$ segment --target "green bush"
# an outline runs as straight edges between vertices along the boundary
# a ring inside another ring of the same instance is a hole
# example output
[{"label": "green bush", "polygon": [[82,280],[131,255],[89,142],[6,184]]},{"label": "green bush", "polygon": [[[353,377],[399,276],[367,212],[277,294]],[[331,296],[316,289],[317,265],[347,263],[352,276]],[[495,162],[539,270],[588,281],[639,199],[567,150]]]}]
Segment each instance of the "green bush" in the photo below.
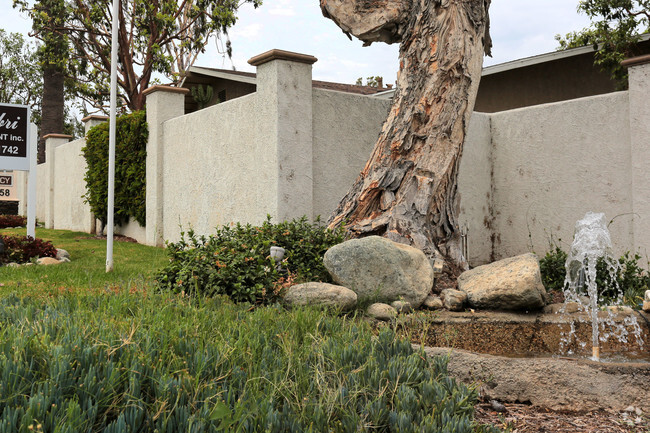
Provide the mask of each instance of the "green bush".
[{"label": "green bush", "polygon": [[[179,293],[198,294],[212,296],[219,294],[227,295],[235,302],[267,303],[273,301],[278,295],[283,283],[309,281],[331,282],[331,278],[323,265],[322,258],[328,248],[343,241],[344,237],[343,228],[332,231],[321,226],[319,221],[311,225],[306,218],[273,224],[268,216],[266,221],[260,226],[244,225],[222,226],[213,237],[197,236],[192,230],[182,234],[181,241],[166,245],[170,263],[155,277],[161,288]],[[286,249],[285,260],[280,264],[274,262],[269,253],[271,246],[280,246]]]},{"label": "green bush", "polygon": [[[639,308],[646,290],[650,289],[650,276],[647,271],[640,266],[639,262],[642,257],[638,254],[631,255],[630,251],[626,252],[617,261],[618,267],[613,278],[609,273],[606,261],[602,258],[598,259],[596,267],[596,281],[599,297],[605,302],[615,301],[618,297],[619,289],[622,294],[624,304]],[[556,244],[540,261],[540,269],[543,283],[548,291],[561,291],[565,289],[566,264],[567,254]],[[586,293],[586,288],[582,290]]]},{"label": "green bush", "polygon": [[[130,217],[134,218],[141,226],[145,226],[146,212],[146,146],[148,138],[148,131],[145,112],[139,111],[119,117],[116,121],[115,182],[114,197],[114,220],[116,224],[121,225],[127,223]],[[107,218],[108,169],[109,126],[107,121],[91,129],[86,136],[86,145],[82,150],[87,163],[87,170],[85,175],[86,187],[86,193],[84,197],[89,204],[94,215],[106,225]]]},{"label": "green bush", "polygon": [[414,351],[407,341],[397,339],[389,329],[375,337],[367,323],[339,319],[314,310],[296,309],[288,312],[276,307],[262,307],[249,312],[221,298],[191,299],[162,295],[121,292],[114,295],[68,295],[50,299],[8,297],[0,300],[0,375],[2,386],[0,405],[0,433],[57,432],[315,432],[489,432],[497,429],[476,425],[472,415],[478,392],[448,377],[445,358],[428,359],[422,351]]},{"label": "green bush", "polygon": [[25,227],[27,219],[25,217],[17,215],[0,215],[0,229],[6,228],[21,227]]},{"label": "green bush", "polygon": [[5,245],[4,252],[0,253],[0,264],[13,263],[28,263],[32,258],[45,257],[56,257],[57,251],[55,247],[48,241],[37,238],[35,239],[28,236],[10,235],[0,235]]}]

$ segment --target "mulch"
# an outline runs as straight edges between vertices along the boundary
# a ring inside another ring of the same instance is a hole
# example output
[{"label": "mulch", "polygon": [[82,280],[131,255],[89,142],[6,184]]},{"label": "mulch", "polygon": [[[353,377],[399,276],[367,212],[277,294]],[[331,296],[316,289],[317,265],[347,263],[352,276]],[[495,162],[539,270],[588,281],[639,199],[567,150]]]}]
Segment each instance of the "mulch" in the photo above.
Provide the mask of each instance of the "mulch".
[{"label": "mulch", "polygon": [[524,404],[504,404],[505,410],[498,413],[490,402],[477,404],[475,414],[476,420],[480,423],[491,424],[503,430],[509,428],[511,433],[650,433],[650,418],[647,414],[639,416],[633,412],[608,412],[604,411],[581,413],[552,411],[534,407]]}]

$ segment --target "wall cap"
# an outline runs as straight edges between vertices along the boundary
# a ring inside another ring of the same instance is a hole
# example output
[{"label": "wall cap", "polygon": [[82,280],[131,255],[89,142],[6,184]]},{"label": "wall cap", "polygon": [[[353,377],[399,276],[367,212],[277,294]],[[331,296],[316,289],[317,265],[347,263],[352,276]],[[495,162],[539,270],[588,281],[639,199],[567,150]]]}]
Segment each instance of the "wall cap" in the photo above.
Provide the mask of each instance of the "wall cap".
[{"label": "wall cap", "polygon": [[109,117],[108,116],[100,115],[90,115],[81,119],[81,122],[86,123],[89,121],[95,120],[96,121],[105,121],[109,119]]},{"label": "wall cap", "polygon": [[316,57],[309,55],[276,49],[271,50],[253,57],[247,61],[251,66],[259,66],[274,60],[282,60],[291,61],[299,63],[303,63],[311,65],[318,60]]},{"label": "wall cap", "polygon": [[621,62],[621,65],[625,67],[638,66],[646,63],[650,63],[650,54],[646,54],[648,55],[645,55],[629,58]]},{"label": "wall cap", "polygon": [[158,85],[157,85],[146,88],[142,93],[145,97],[157,91],[162,91],[171,93],[175,93],[188,94],[190,91],[190,89],[170,86]]},{"label": "wall cap", "polygon": [[67,139],[69,140],[73,138],[73,136],[72,135],[53,133],[52,133],[44,136],[43,135],[43,139],[47,140],[48,139]]}]

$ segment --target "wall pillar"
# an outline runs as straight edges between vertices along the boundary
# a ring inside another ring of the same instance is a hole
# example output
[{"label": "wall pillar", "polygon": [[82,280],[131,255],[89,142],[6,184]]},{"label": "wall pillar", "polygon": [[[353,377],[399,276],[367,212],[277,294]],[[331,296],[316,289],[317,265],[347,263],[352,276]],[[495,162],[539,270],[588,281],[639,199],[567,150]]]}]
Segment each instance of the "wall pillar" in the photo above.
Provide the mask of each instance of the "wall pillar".
[{"label": "wall pillar", "polygon": [[632,201],[634,241],[634,250],[645,253],[650,244],[650,172],[647,168],[650,155],[650,54],[625,60],[622,65],[628,67],[629,77],[630,136],[631,159],[632,163]]},{"label": "wall pillar", "polygon": [[[149,245],[164,246],[163,229],[164,208],[163,171],[164,152],[163,145],[163,123],[168,120],[185,115],[184,108],[185,95],[189,93],[189,89],[165,86],[153,86],[144,91],[146,99],[146,117],[149,133],[147,146],[146,169],[146,243]],[[181,154],[174,157],[181,157]]]},{"label": "wall pillar", "polygon": [[99,115],[90,115],[80,120],[84,125],[84,134],[88,134],[89,130],[94,127],[108,121],[110,117]]},{"label": "wall pillar", "polygon": [[43,137],[45,141],[46,162],[47,168],[47,182],[48,188],[47,193],[46,208],[44,213],[45,217],[44,223],[46,228],[50,229],[55,228],[55,208],[54,195],[56,184],[56,173],[55,169],[56,159],[55,160],[56,149],[58,146],[69,142],[73,138],[71,135],[59,134],[48,134]]},{"label": "wall pillar", "polygon": [[313,139],[312,124],[312,64],[318,60],[312,56],[279,50],[272,50],[249,59],[249,64],[257,67],[257,93],[259,98],[271,104],[270,111],[272,137],[269,145],[276,149],[277,161],[277,200],[275,217],[279,221],[305,216],[313,219],[313,180],[312,169],[313,165],[312,152]]}]

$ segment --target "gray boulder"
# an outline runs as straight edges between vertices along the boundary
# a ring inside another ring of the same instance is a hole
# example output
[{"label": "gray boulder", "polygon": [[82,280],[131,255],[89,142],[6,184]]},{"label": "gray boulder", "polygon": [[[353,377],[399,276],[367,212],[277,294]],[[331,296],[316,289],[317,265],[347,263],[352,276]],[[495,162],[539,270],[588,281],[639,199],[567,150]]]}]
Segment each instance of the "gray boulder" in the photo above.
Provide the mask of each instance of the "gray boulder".
[{"label": "gray boulder", "polygon": [[479,267],[465,272],[458,279],[458,289],[468,294],[468,302],[471,307],[482,309],[501,310],[533,310],[542,308],[546,303],[546,291],[542,283],[538,260],[535,255],[529,253],[519,256],[510,258]]},{"label": "gray boulder", "polygon": [[458,290],[450,289],[446,289],[441,292],[441,296],[443,300],[443,304],[445,308],[451,311],[461,311],[464,309],[464,305],[468,297],[466,293]]},{"label": "gray boulder", "polygon": [[395,301],[390,304],[398,313],[403,314],[407,314],[413,311],[413,309],[409,302],[402,301]]},{"label": "gray boulder", "polygon": [[396,309],[389,305],[384,303],[376,303],[371,305],[367,308],[366,313],[370,317],[376,319],[376,320],[389,321],[395,318],[398,313]]},{"label": "gray boulder", "polygon": [[423,252],[407,245],[399,244],[378,236],[365,237],[367,238],[348,240],[329,249],[324,256],[324,265],[336,283],[349,288],[357,293],[360,300],[367,299],[379,302],[390,302],[401,300],[410,303],[413,308],[418,308],[430,292],[433,284],[433,270],[427,258]]},{"label": "gray boulder", "polygon": [[292,306],[310,306],[329,307],[344,310],[351,310],[356,306],[357,300],[357,294],[351,290],[345,287],[325,283],[315,282],[310,282],[292,286],[288,289],[283,298],[285,303]]}]

